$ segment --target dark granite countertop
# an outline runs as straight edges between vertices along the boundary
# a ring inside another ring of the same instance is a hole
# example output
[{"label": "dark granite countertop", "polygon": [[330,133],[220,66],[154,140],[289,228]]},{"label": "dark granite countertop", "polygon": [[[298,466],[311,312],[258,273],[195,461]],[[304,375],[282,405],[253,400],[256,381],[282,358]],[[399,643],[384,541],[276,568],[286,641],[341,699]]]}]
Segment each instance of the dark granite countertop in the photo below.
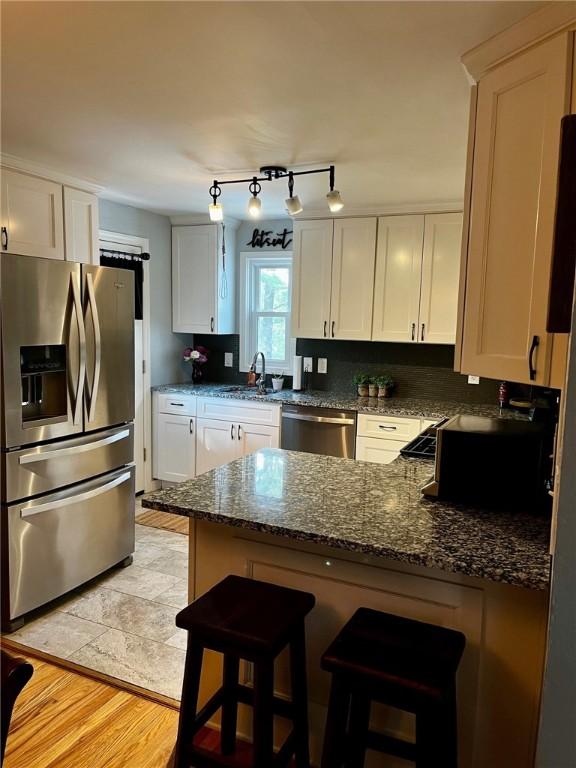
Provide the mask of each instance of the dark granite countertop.
[{"label": "dark granite countertop", "polygon": [[500,411],[497,405],[485,404],[475,404],[424,399],[394,397],[390,398],[363,398],[355,397],[347,392],[304,391],[283,390],[278,393],[268,392],[264,395],[258,394],[256,389],[228,384],[175,384],[158,386],[153,389],[160,393],[272,402],[279,405],[291,404],[352,410],[360,413],[377,414],[393,416],[438,419],[459,414],[464,414],[493,417],[522,418],[527,417],[510,411]]},{"label": "dark granite countertop", "polygon": [[219,523],[268,533],[292,539],[320,544],[531,589],[542,590],[548,588],[550,559],[548,552],[550,520],[546,516],[470,509],[463,506],[424,499],[420,490],[433,472],[430,462],[401,458],[387,465],[274,449],[264,449],[169,489],[151,494],[143,499],[143,506]]}]

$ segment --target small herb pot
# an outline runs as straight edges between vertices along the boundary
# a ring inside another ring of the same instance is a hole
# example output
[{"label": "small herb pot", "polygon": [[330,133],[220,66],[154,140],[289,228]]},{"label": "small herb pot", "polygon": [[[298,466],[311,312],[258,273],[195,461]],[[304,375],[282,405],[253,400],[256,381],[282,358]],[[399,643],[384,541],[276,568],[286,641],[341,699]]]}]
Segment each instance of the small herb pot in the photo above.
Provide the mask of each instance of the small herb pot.
[{"label": "small herb pot", "polygon": [[284,383],[284,378],[274,378],[273,377],[272,382],[273,391],[278,392],[282,390]]},{"label": "small herb pot", "polygon": [[378,386],[373,384],[369,384],[369,396],[372,397],[377,397],[378,395]]},{"label": "small herb pot", "polygon": [[378,392],[378,397],[381,398],[387,398],[391,396],[391,388],[389,387],[379,387]]},{"label": "small herb pot", "polygon": [[369,394],[369,389],[368,385],[358,385],[358,396],[361,397],[367,397]]}]

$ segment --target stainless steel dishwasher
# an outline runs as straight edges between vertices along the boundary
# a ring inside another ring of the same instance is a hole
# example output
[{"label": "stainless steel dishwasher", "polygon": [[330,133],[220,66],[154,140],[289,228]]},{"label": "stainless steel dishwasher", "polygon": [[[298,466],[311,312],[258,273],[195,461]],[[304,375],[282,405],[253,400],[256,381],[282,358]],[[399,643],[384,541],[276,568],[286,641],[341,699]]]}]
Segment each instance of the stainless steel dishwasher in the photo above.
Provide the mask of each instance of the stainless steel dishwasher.
[{"label": "stainless steel dishwasher", "polygon": [[282,412],[282,424],[281,447],[285,449],[355,459],[356,413],[352,411],[315,407],[291,405],[283,405]]}]

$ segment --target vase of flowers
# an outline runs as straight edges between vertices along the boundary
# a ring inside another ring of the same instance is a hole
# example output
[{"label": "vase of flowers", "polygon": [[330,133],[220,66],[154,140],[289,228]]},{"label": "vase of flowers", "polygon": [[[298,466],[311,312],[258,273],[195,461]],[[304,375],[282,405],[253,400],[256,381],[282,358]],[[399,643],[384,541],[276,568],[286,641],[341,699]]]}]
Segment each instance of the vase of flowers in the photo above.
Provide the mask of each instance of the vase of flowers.
[{"label": "vase of flowers", "polygon": [[202,366],[208,361],[208,350],[202,346],[198,346],[194,348],[187,348],[184,350],[183,357],[184,361],[190,363],[192,368],[192,381],[195,385],[201,383],[203,378]]}]

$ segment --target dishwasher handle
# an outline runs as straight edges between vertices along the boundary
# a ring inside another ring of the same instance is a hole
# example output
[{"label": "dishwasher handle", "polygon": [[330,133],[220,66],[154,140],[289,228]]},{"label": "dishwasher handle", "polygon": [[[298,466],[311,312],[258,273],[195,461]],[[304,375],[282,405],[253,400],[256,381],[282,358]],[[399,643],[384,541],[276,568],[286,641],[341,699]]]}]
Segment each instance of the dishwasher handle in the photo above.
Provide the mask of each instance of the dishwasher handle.
[{"label": "dishwasher handle", "polygon": [[314,416],[312,415],[287,412],[282,414],[282,419],[289,419],[313,422],[318,423],[336,424],[345,425],[355,425],[355,419],[351,418],[342,418],[328,417]]}]

